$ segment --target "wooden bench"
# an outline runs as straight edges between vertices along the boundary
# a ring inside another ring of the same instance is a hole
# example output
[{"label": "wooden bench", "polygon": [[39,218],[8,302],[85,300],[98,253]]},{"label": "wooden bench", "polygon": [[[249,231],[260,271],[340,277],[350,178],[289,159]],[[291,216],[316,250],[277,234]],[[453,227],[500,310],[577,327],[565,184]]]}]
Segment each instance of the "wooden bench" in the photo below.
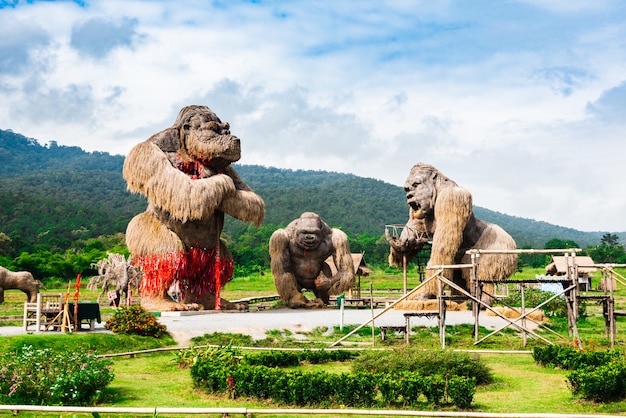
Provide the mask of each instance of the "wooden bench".
[{"label": "wooden bench", "polygon": [[408,312],[404,313],[405,320],[406,324],[405,326],[407,331],[405,334],[405,341],[407,345],[410,340],[410,329],[411,331],[410,319],[413,317],[425,317],[429,319],[438,318],[440,317],[439,311],[435,311],[427,310],[429,311],[420,311]]},{"label": "wooden bench", "polygon": [[379,326],[379,327],[381,334],[381,340],[385,341],[387,336],[387,332],[389,331],[399,333],[403,333],[405,337],[406,335],[407,330],[406,326]]},{"label": "wooden bench", "polygon": [[411,318],[416,317],[425,317],[430,319],[435,318],[439,318],[439,311],[428,311],[418,311],[408,312],[404,313],[405,321],[405,325],[401,326],[379,326],[381,333],[381,339],[386,341],[387,333],[390,331],[398,333],[403,333],[405,341],[408,345],[410,338],[411,325],[410,322]]}]

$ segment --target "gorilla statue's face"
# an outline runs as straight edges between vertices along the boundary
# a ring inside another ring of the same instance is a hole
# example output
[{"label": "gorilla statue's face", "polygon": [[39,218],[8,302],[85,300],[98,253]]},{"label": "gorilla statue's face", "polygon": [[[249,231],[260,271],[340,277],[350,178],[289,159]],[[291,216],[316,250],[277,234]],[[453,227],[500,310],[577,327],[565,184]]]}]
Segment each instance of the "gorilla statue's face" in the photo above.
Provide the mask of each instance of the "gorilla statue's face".
[{"label": "gorilla statue's face", "polygon": [[433,212],[436,194],[435,179],[436,173],[429,170],[425,170],[423,167],[415,166],[412,169],[404,185],[404,189],[408,205],[414,210],[414,216],[418,219],[423,219]]},{"label": "gorilla statue's face", "polygon": [[299,219],[296,231],[296,242],[299,247],[308,250],[313,250],[319,247],[322,240],[322,229],[318,219],[309,217]]},{"label": "gorilla statue's face", "polygon": [[227,122],[223,122],[207,107],[198,107],[193,109],[193,113],[186,119],[181,128],[185,139],[185,146],[190,155],[195,159],[202,162],[206,166],[216,168],[222,168],[240,159],[241,155],[240,139],[235,136],[230,134],[230,127]]}]

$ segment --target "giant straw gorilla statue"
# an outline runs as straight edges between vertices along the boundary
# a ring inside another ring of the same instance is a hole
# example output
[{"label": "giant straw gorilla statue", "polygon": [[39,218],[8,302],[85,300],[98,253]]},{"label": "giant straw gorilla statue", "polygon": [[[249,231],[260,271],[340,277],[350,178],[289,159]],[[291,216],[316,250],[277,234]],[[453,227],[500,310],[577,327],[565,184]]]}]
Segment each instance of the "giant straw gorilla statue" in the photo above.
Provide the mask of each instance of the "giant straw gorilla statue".
[{"label": "giant straw gorilla statue", "polygon": [[[229,124],[221,121],[208,107],[195,105],[183,108],[179,113],[174,125],[154,135],[131,150],[124,162],[123,173],[130,191],[145,195],[149,203],[146,211],[134,217],[127,227],[126,242],[135,264],[141,267],[143,274],[140,290],[142,306],[151,310],[174,310],[201,307],[205,309],[221,308],[226,309],[242,308],[218,297],[221,287],[233,277],[233,263],[232,256],[220,238],[224,222],[224,214],[258,225],[262,223],[265,214],[264,201],[241,180],[231,163],[240,159],[240,140],[229,132]],[[166,293],[174,283],[181,289],[184,304],[176,303]]]},{"label": "giant straw gorilla statue", "polygon": [[[497,250],[513,250],[517,247],[511,236],[498,226],[474,217],[471,193],[430,165],[419,163],[412,167],[404,186],[407,202],[410,207],[408,221],[399,237],[386,236],[392,248],[388,259],[392,265],[401,266],[405,255],[407,262],[417,254],[431,236],[432,242],[431,254],[428,266],[460,264],[471,263],[466,251],[470,249]],[[517,254],[481,254],[478,271],[478,280],[498,281],[508,278],[517,270]],[[443,275],[468,289],[470,281],[470,269],[463,269],[462,273],[458,270],[445,270]],[[437,293],[437,282],[432,280],[418,292],[417,299],[426,299],[434,297]],[[485,283],[483,290],[487,293],[493,295],[493,286]],[[436,272],[427,268],[427,278]],[[492,301],[489,297],[483,297],[486,302]]]},{"label": "giant straw gorilla statue", "polygon": [[[286,302],[291,308],[320,308],[329,303],[329,296],[339,294],[351,288],[354,283],[354,267],[349,247],[347,235],[339,229],[331,228],[316,214],[312,212],[305,212],[297,219],[288,224],[286,228],[276,230],[269,239],[272,272],[275,280],[275,285],[282,301]],[[331,255],[337,268],[337,273],[333,277],[330,266],[324,261]],[[314,292],[316,299],[311,301],[302,294],[303,288]]]}]

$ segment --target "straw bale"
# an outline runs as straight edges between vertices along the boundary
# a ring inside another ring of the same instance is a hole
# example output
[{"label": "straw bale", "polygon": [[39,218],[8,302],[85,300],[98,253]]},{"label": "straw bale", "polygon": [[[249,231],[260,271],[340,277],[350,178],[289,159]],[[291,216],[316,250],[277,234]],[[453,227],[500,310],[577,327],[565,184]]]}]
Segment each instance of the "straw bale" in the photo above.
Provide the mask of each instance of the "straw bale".
[{"label": "straw bale", "polygon": [[[438,310],[438,302],[436,299],[420,300],[407,299],[401,302],[394,306],[394,309],[398,310],[421,311],[427,311]],[[467,304],[463,302],[459,303],[452,301],[446,301],[446,311],[464,311],[468,309]]]},{"label": "straw bale", "polygon": [[[497,306],[492,308],[501,314],[505,317],[511,319],[519,318],[521,315],[521,308],[513,308],[507,307]],[[527,315],[526,317],[538,322],[542,322],[546,320],[546,316],[542,310],[537,310]],[[494,312],[487,310],[487,316],[497,316]],[[526,311],[529,311],[533,308],[527,308]]]}]

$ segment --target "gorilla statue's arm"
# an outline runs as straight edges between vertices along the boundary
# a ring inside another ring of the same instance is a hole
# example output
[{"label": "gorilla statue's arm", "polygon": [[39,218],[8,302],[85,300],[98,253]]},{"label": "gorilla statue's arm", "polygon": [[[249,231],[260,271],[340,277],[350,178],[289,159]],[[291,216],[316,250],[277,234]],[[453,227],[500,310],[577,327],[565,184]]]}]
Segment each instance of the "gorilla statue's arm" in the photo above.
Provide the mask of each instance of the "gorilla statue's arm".
[{"label": "gorilla statue's arm", "polygon": [[233,194],[225,195],[219,208],[223,212],[235,218],[245,222],[252,222],[258,227],[263,221],[265,213],[264,201],[255,193],[241,180],[238,174],[233,168],[229,166],[223,172],[233,180],[236,190]]},{"label": "gorilla statue's arm", "polygon": [[144,194],[147,198],[149,203],[159,208],[166,208],[172,217],[182,222],[203,218],[212,213],[220,204],[224,197],[233,194],[235,190],[234,182],[228,175],[218,174],[207,178],[193,179],[172,165],[165,154],[159,147],[148,140],[136,145],[130,152],[124,161],[123,175],[131,192]]},{"label": "gorilla statue's arm", "polygon": [[[463,241],[463,233],[468,222],[472,214],[472,195],[465,189],[456,185],[453,187],[447,187],[440,190],[437,198],[437,202],[434,209],[434,216],[437,222],[437,226],[432,239],[431,257],[428,264],[429,266],[440,265],[448,265],[455,264],[455,257]],[[448,277],[452,276],[444,274]]]},{"label": "gorilla statue's arm", "polygon": [[385,233],[386,238],[390,245],[389,264],[398,267],[403,267],[403,258],[406,257],[406,262],[409,263],[421,250],[428,241],[427,237],[429,233],[426,229],[424,219],[417,219],[413,217],[413,211],[411,208],[409,218],[399,237],[392,236],[387,229]]},{"label": "gorilla statue's arm", "polygon": [[354,266],[349,247],[349,243],[347,235],[339,229],[333,228],[332,231],[332,245],[334,249],[333,258],[335,265],[337,269],[337,273],[331,278],[332,284],[328,294],[334,295],[339,294],[352,288],[354,284]]}]

